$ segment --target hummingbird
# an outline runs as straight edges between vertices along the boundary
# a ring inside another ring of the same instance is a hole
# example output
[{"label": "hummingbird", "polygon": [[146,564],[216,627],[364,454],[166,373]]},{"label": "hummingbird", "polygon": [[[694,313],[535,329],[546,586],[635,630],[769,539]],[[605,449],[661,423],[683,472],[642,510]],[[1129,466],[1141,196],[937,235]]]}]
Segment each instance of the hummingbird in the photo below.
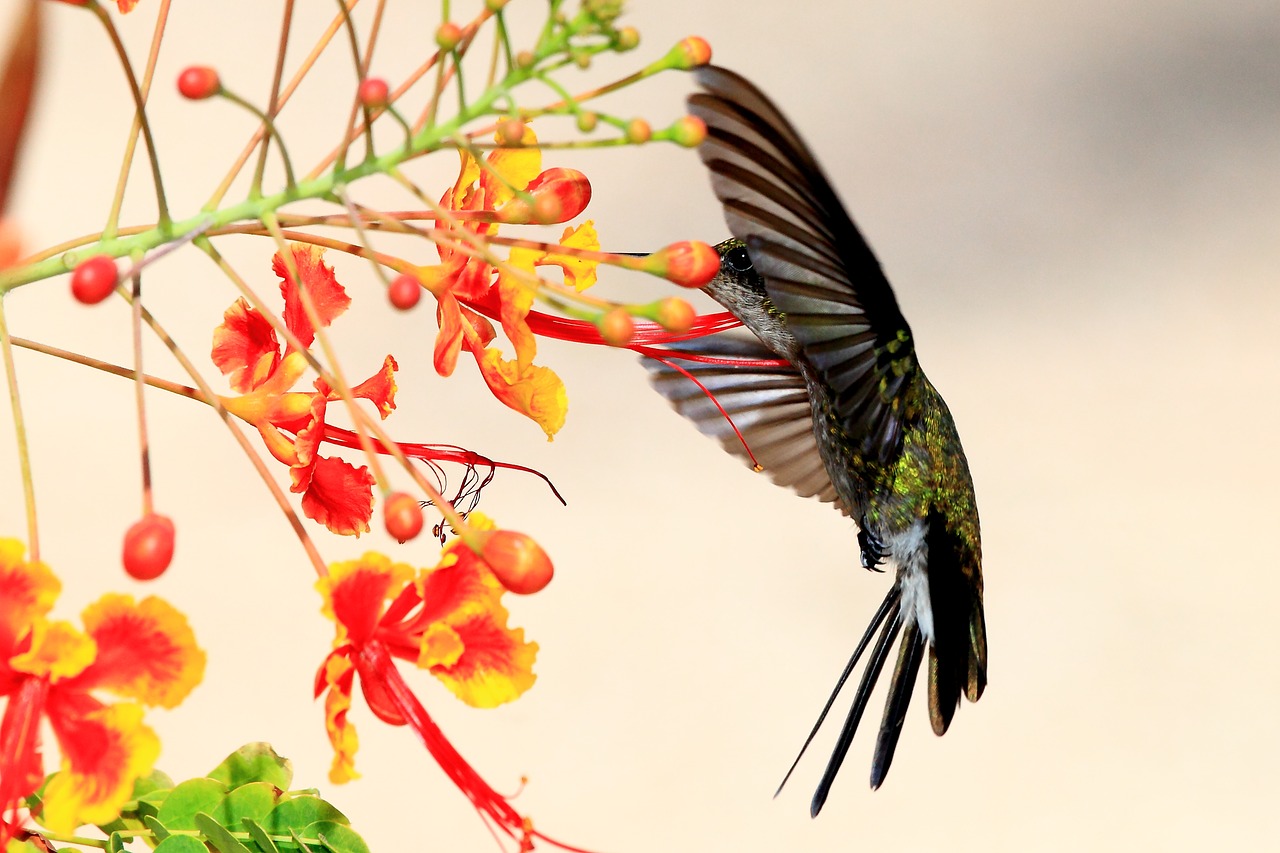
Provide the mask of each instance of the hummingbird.
[{"label": "hummingbird", "polygon": [[810,805],[816,818],[844,761],[873,689],[900,637],[871,766],[870,788],[879,788],[889,770],[920,669],[927,654],[928,713],[936,735],[945,734],[963,696],[976,703],[985,688],[987,662],[979,522],[972,480],[952,414],[917,362],[913,335],[876,257],[849,216],[805,142],[774,104],[744,77],[713,65],[694,72],[702,91],[688,97],[690,112],[707,123],[708,135],[698,149],[733,237],[717,245],[721,270],[704,289],[750,332],[737,329],[675,344],[645,363],[655,388],[702,431],[784,487],[831,504],[856,523],[860,564],[874,572],[892,568],[895,581],[866,629],[778,791],[782,790],[864,655],[870,652],[836,743]]}]

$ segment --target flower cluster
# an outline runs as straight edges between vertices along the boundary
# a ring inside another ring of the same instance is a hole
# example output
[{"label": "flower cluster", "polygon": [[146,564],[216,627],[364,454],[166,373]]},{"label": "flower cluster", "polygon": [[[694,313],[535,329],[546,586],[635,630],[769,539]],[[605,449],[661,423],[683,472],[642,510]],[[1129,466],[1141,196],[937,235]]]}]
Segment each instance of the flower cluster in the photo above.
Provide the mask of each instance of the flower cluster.
[{"label": "flower cluster", "polygon": [[[314,382],[315,392],[291,391],[308,368],[307,357],[291,342],[283,349],[274,327],[262,313],[241,298],[231,305],[214,333],[212,359],[241,396],[219,398],[226,409],[257,428],[271,455],[290,468],[291,491],[302,494],[302,512],[337,534],[356,535],[368,531],[373,508],[373,478],[366,467],[356,467],[339,458],[319,456],[318,449],[326,434],[326,404],[339,396],[322,378]],[[309,347],[315,339],[315,321],[325,327],[348,309],[351,300],[323,258],[323,249],[294,243],[289,248],[296,279],[280,252],[272,260],[284,302],[283,323],[301,348]],[[387,354],[379,371],[351,389],[352,396],[372,401],[383,419],[395,409],[395,359]]]},{"label": "flower cluster", "polygon": [[[68,622],[47,619],[62,585],[44,563],[24,560],[24,545],[13,539],[0,539],[0,695],[8,699],[0,730],[0,848],[16,825],[15,811],[22,798],[36,791],[44,777],[40,745],[40,721],[48,721],[62,755],[61,770],[45,787],[39,820],[54,832],[68,834],[82,824],[109,822],[131,795],[135,780],[149,773],[160,748],[155,732],[142,722],[142,704],[171,708],[180,703],[203,677],[205,659],[183,614],[155,596],[136,602],[130,595],[106,594],[83,612],[83,632]],[[93,694],[101,689],[135,701],[106,704]]]}]

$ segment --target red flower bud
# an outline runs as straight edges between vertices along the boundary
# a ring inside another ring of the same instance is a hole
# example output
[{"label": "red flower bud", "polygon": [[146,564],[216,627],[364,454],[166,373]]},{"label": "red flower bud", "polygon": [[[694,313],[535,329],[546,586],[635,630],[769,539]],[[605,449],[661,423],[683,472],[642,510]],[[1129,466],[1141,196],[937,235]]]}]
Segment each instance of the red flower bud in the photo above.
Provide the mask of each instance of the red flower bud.
[{"label": "red flower bud", "polygon": [[171,519],[164,515],[150,513],[132,525],[125,534],[122,557],[125,570],[132,577],[139,580],[151,580],[163,574],[172,561],[175,544],[175,528]]},{"label": "red flower bud", "polygon": [[712,280],[719,271],[719,255],[713,247],[701,241],[681,241],[670,245],[665,248],[647,256],[643,267],[645,271],[661,276],[682,287],[699,288],[704,286]]},{"label": "red flower bud", "polygon": [[415,276],[406,273],[399,276],[390,283],[388,290],[388,298],[392,305],[399,310],[406,311],[414,307],[418,302],[421,296],[422,288],[420,282]]},{"label": "red flower bud", "polygon": [[707,128],[705,123],[702,119],[695,116],[687,115],[676,121],[671,128],[671,139],[683,147],[693,148],[705,141],[707,134]]},{"label": "red flower bud", "polygon": [[637,118],[628,123],[625,133],[626,138],[628,142],[638,144],[648,142],[652,136],[652,130],[650,124],[643,119]]},{"label": "red flower bud", "polygon": [[683,299],[676,297],[669,297],[662,300],[659,304],[657,315],[657,319],[661,326],[668,331],[678,334],[684,333],[691,329],[696,319],[696,312],[690,303]]},{"label": "red flower bud", "polygon": [[670,67],[685,70],[706,65],[710,62],[712,53],[710,45],[703,38],[696,36],[690,36],[682,40],[675,45],[664,59],[670,63]]},{"label": "red flower bud", "polygon": [[633,338],[635,329],[634,322],[630,314],[625,308],[617,307],[607,312],[598,320],[597,326],[604,341],[613,346],[625,346]]},{"label": "red flower bud", "polygon": [[506,530],[498,530],[487,533],[480,555],[502,585],[511,592],[523,595],[535,593],[546,587],[551,580],[554,572],[553,566],[547,554],[533,539],[525,534]]},{"label": "red flower bud", "polygon": [[387,83],[384,79],[371,77],[362,81],[358,89],[358,97],[361,104],[368,108],[378,108],[387,106],[389,95],[389,88]]},{"label": "red flower bud", "polygon": [[384,502],[384,523],[389,534],[402,543],[414,538],[423,530],[424,518],[420,502],[407,493],[397,492],[388,496]]},{"label": "red flower bud", "polygon": [[95,255],[80,263],[73,272],[71,278],[71,290],[75,299],[86,305],[96,304],[107,298],[113,291],[119,280],[119,273],[114,259],[106,255]]},{"label": "red flower bud", "polygon": [[200,100],[215,96],[221,89],[220,77],[215,69],[205,66],[190,66],[182,71],[178,78],[177,84],[179,92],[185,97],[192,100]]},{"label": "red flower bud", "polygon": [[459,44],[463,36],[463,31],[459,26],[451,22],[446,22],[439,27],[436,31],[435,38],[437,44],[443,51],[451,51]]},{"label": "red flower bud", "polygon": [[583,173],[573,169],[556,167],[545,170],[528,183],[526,189],[533,197],[533,206],[517,196],[498,211],[498,221],[510,224],[526,224],[533,222],[548,224],[565,222],[579,216],[591,200],[592,192],[589,180]]}]

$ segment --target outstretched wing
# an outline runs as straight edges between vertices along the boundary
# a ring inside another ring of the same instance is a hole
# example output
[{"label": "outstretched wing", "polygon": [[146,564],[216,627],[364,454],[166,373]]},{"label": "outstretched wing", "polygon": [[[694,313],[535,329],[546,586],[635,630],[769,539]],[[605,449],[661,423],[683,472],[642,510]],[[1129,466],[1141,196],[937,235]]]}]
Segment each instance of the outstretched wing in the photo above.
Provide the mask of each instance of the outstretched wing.
[{"label": "outstretched wing", "polygon": [[802,496],[833,503],[847,515],[848,511],[840,502],[821,457],[813,430],[812,409],[803,378],[794,366],[776,363],[778,358],[750,334],[726,332],[669,346],[664,351],[663,360],[646,356],[642,361],[656,390],[703,433],[718,439],[725,450],[752,464],[758,464],[779,485],[792,488]]},{"label": "outstretched wing", "polygon": [[807,146],[774,105],[748,81],[727,70],[708,65],[695,73],[706,92],[689,97],[690,112],[706,121],[709,135],[698,151],[709,171],[732,235],[745,242],[756,269],[765,278],[767,295],[832,393],[832,405],[848,439],[866,460],[887,464],[900,454],[910,386],[917,374],[912,336],[876,258],[844,209]]}]

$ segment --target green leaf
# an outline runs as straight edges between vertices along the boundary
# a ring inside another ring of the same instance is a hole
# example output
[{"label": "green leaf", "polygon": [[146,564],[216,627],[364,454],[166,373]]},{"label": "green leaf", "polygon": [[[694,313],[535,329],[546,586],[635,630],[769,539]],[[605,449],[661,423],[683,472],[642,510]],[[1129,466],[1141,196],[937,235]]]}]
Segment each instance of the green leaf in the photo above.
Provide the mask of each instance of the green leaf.
[{"label": "green leaf", "polygon": [[293,776],[291,761],[278,755],[268,743],[257,742],[245,745],[230,755],[216,768],[208,776],[222,782],[229,788],[233,789],[252,782],[268,782],[283,790],[288,788]]},{"label": "green leaf", "polygon": [[257,822],[246,818],[243,821],[244,826],[262,853],[279,853],[278,849],[264,828]]},{"label": "green leaf", "polygon": [[208,853],[208,848],[199,840],[191,836],[181,835],[172,835],[161,842],[152,853]]},{"label": "green leaf", "polygon": [[349,824],[349,820],[331,804],[317,797],[309,796],[301,796],[279,803],[262,823],[267,832],[273,835],[287,834],[292,830],[301,830],[318,821],[332,821],[342,824]]},{"label": "green leaf", "polygon": [[133,799],[137,800],[161,790],[172,789],[175,785],[172,779],[165,772],[158,770],[153,770],[149,775],[136,780],[133,791]]},{"label": "green leaf", "polygon": [[348,826],[331,821],[318,821],[305,828],[302,834],[307,838],[317,838],[326,849],[332,853],[370,853],[368,846],[360,835]]},{"label": "green leaf", "polygon": [[252,853],[245,845],[232,836],[230,832],[209,815],[203,812],[195,815],[194,819],[198,829],[215,848],[220,853]]},{"label": "green leaf", "polygon": [[170,792],[159,809],[156,819],[170,830],[189,830],[196,829],[195,816],[198,812],[212,812],[227,794],[227,788],[222,782],[209,778],[197,778],[182,782]]},{"label": "green leaf", "polygon": [[223,826],[239,832],[244,819],[263,821],[285,797],[284,792],[269,782],[255,782],[246,784],[232,790],[210,815]]},{"label": "green leaf", "polygon": [[170,831],[154,817],[146,814],[142,819],[143,823],[153,834],[158,842],[170,837]]},{"label": "green leaf", "polygon": [[121,853],[125,848],[125,843],[124,839],[119,832],[112,832],[108,838],[106,848],[107,853]]}]

